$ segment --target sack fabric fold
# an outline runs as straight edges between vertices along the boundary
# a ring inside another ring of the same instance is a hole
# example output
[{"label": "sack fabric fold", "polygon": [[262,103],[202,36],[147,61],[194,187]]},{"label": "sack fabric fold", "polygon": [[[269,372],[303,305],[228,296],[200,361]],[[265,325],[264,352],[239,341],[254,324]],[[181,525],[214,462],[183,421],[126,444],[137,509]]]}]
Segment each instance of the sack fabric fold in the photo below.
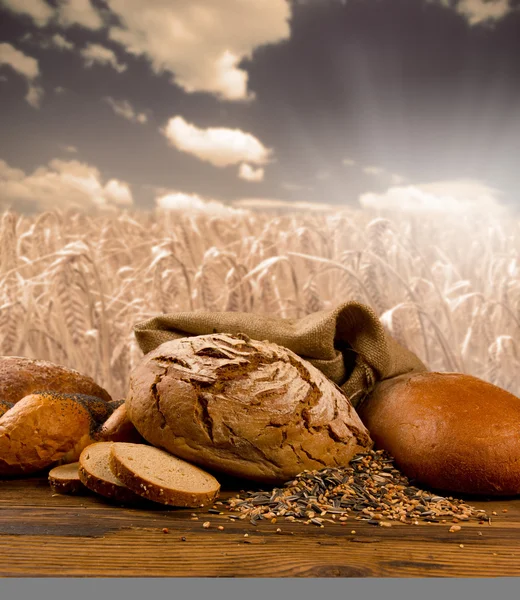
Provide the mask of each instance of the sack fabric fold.
[{"label": "sack fabric fold", "polygon": [[215,333],[244,334],[255,340],[267,340],[287,348],[312,364],[340,387],[355,407],[372,391],[376,383],[402,374],[429,370],[416,355],[396,342],[384,329],[379,319],[370,307],[357,302],[346,302],[331,310],[317,312],[298,319],[275,317],[263,314],[232,312],[182,312],[157,316],[136,324],[134,328],[136,339],[142,351],[146,354],[164,342],[185,337]]}]

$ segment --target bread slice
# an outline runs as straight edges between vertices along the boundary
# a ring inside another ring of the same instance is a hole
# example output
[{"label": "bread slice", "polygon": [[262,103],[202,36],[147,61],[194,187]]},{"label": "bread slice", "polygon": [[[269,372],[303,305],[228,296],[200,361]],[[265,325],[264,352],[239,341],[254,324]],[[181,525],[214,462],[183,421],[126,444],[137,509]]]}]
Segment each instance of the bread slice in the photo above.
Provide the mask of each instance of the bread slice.
[{"label": "bread slice", "polygon": [[142,502],[142,498],[134,493],[119,480],[112,472],[109,466],[110,451],[112,444],[111,442],[97,442],[86,447],[82,452],[79,458],[79,467],[78,471],[80,480],[87,488],[96,493],[105,497],[113,499],[122,503],[131,503]]},{"label": "bread slice", "polygon": [[49,483],[53,491],[60,494],[70,494],[72,495],[81,494],[81,492],[86,490],[80,479],[78,470],[79,466],[79,462],[73,462],[75,463],[66,464],[58,466],[50,470],[48,476]]},{"label": "bread slice", "polygon": [[163,504],[181,507],[200,507],[213,502],[219,494],[220,484],[214,477],[201,469],[174,456],[165,451],[155,447],[141,444],[117,442],[112,444],[110,455],[110,466],[114,474],[126,485],[136,493],[150,500]]}]

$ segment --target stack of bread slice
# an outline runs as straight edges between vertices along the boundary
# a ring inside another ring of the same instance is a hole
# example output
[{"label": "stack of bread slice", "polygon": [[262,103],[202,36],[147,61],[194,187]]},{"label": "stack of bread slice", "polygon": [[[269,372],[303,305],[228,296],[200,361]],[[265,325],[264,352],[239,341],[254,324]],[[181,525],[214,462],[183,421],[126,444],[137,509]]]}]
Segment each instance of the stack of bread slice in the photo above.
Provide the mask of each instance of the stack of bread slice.
[{"label": "stack of bread slice", "polygon": [[79,487],[83,486],[98,494],[124,504],[134,504],[149,501],[179,507],[202,507],[213,502],[217,498],[220,491],[220,484],[213,476],[199,468],[160,449],[146,444],[118,442],[98,442],[85,447],[79,458],[79,462],[54,468],[49,473],[49,482],[53,490],[59,493],[79,493]]}]

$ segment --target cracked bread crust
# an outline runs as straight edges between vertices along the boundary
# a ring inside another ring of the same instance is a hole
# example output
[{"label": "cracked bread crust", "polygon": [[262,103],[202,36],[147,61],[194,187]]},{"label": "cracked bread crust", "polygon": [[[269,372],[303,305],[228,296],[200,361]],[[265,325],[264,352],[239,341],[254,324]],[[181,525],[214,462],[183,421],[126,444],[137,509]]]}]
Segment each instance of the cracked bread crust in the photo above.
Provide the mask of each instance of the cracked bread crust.
[{"label": "cracked bread crust", "polygon": [[276,483],[288,480],[303,470],[346,465],[355,454],[370,449],[374,443],[350,402],[340,389],[313,366],[288,349],[267,341],[255,341],[244,335],[210,334],[166,342],[148,354],[131,374],[129,392],[126,402],[128,416],[145,440],[179,457],[208,469],[261,482]]}]

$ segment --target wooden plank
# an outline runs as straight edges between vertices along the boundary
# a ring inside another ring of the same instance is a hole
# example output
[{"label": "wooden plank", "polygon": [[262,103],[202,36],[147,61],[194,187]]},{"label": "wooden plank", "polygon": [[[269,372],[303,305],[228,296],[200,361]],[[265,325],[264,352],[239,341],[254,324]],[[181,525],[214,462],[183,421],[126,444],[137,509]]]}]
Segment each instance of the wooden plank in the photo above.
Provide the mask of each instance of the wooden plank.
[{"label": "wooden plank", "polygon": [[[410,525],[396,523],[390,528],[378,527],[350,518],[346,525],[326,523],[324,528],[278,519],[278,523],[262,522],[255,527],[246,520],[231,521],[227,515],[208,514],[204,509],[192,509],[120,507],[93,495],[76,497],[53,495],[44,477],[0,482],[0,576],[94,576],[273,577],[487,577],[520,575],[520,499],[510,499],[473,503],[476,507],[496,512],[491,524],[463,523],[460,532],[449,533],[451,523]],[[211,527],[205,530],[201,524],[210,520]],[[192,520],[191,513],[198,513],[198,520]],[[224,492],[224,498],[233,492]]]}]

